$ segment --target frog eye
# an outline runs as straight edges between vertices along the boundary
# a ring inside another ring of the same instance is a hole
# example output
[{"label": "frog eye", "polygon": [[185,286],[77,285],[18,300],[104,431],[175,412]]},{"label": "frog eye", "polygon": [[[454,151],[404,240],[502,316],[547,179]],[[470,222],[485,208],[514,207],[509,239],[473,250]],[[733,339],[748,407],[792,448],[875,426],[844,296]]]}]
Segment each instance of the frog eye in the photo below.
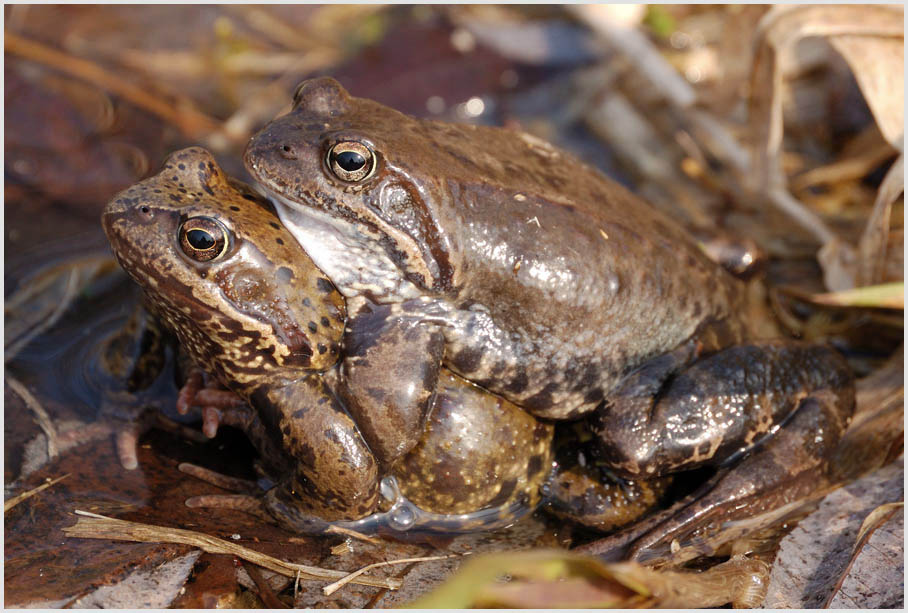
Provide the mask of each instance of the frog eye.
[{"label": "frog eye", "polygon": [[341,180],[351,182],[359,182],[370,176],[375,168],[375,157],[372,151],[362,143],[355,141],[346,141],[335,144],[328,152],[327,163],[332,172]]},{"label": "frog eye", "polygon": [[197,217],[186,220],[180,227],[179,234],[180,246],[185,254],[196,261],[205,262],[216,259],[224,253],[228,245],[228,236],[227,231],[220,222],[208,217]]}]

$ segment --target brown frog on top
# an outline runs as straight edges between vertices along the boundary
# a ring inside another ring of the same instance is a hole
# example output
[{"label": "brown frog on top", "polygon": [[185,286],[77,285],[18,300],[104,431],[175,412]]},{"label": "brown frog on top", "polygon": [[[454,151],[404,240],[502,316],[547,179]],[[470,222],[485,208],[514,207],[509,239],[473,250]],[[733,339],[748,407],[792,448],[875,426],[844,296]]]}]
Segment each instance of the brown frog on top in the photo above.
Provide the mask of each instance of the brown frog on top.
[{"label": "brown frog on top", "polygon": [[[298,531],[320,531],[330,522],[362,530],[380,527],[465,531],[504,525],[538,504],[541,486],[551,470],[551,426],[446,371],[437,379],[432,413],[418,444],[392,466],[381,467],[334,390],[345,317],[344,300],[294,241],[268,205],[241,183],[229,181],[205,149],[191,148],[171,155],[161,173],[126,190],[109,203],[103,217],[105,230],[120,264],[144,289],[148,306],[178,338],[182,346],[202,368],[248,402],[251,408],[235,408],[226,422],[244,427],[279,483],[265,496],[265,506],[276,519]],[[224,498],[222,507],[237,500]]]},{"label": "brown frog on top", "polygon": [[[785,340],[762,304],[749,302],[744,284],[708,258],[684,230],[641,200],[570,155],[522,132],[413,119],[372,101],[352,97],[332,78],[306,80],[297,90],[292,111],[270,123],[251,140],[245,155],[247,167],[273,202],[284,224],[346,299],[348,312],[342,389],[352,415],[381,462],[390,463],[410,450],[421,434],[441,365],[543,418],[565,419],[587,416],[599,439],[598,457],[613,473],[626,478],[654,477],[706,465],[719,466],[743,458],[729,481],[715,485],[669,522],[641,538],[636,549],[667,545],[713,517],[717,522],[780,505],[815,485],[854,408],[853,376],[843,358],[829,347]],[[404,364],[394,358],[404,353],[413,358]],[[383,376],[392,363],[396,377]]]}]

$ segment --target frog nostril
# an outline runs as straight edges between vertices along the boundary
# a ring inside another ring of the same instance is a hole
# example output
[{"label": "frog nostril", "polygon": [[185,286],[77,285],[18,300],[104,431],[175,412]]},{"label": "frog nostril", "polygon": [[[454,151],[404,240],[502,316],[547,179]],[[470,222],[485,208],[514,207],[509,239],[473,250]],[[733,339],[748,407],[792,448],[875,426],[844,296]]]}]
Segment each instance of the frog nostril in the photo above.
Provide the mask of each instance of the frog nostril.
[{"label": "frog nostril", "polygon": [[293,147],[285,144],[280,147],[281,156],[287,159],[297,159]]},{"label": "frog nostril", "polygon": [[140,209],[140,210],[143,214],[147,214],[151,211],[150,210],[148,206],[142,206]]}]

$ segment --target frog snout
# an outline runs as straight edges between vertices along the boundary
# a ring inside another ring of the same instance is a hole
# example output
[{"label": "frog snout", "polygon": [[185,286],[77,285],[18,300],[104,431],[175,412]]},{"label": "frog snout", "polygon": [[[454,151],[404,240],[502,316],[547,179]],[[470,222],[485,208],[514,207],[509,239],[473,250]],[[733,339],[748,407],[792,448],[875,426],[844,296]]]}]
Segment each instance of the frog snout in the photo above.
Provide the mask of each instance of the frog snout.
[{"label": "frog snout", "polygon": [[126,228],[134,225],[151,223],[154,219],[155,214],[153,209],[141,197],[131,198],[126,193],[110,201],[102,212],[101,221],[106,235],[112,240],[115,235],[125,232]]}]

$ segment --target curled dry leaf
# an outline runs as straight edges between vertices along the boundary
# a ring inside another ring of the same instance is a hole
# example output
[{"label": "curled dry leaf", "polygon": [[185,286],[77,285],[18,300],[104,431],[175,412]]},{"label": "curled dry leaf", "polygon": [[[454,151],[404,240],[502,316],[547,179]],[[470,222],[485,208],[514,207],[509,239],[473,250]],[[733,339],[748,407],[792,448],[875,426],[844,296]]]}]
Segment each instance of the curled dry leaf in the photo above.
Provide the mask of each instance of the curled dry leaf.
[{"label": "curled dry leaf", "polygon": [[[871,111],[884,137],[896,150],[903,151],[904,127],[904,43],[901,27],[902,21],[901,16],[892,16],[894,24],[882,26],[877,36],[851,35],[830,36],[829,41],[849,64]],[[895,5],[892,9],[900,10]]]}]

